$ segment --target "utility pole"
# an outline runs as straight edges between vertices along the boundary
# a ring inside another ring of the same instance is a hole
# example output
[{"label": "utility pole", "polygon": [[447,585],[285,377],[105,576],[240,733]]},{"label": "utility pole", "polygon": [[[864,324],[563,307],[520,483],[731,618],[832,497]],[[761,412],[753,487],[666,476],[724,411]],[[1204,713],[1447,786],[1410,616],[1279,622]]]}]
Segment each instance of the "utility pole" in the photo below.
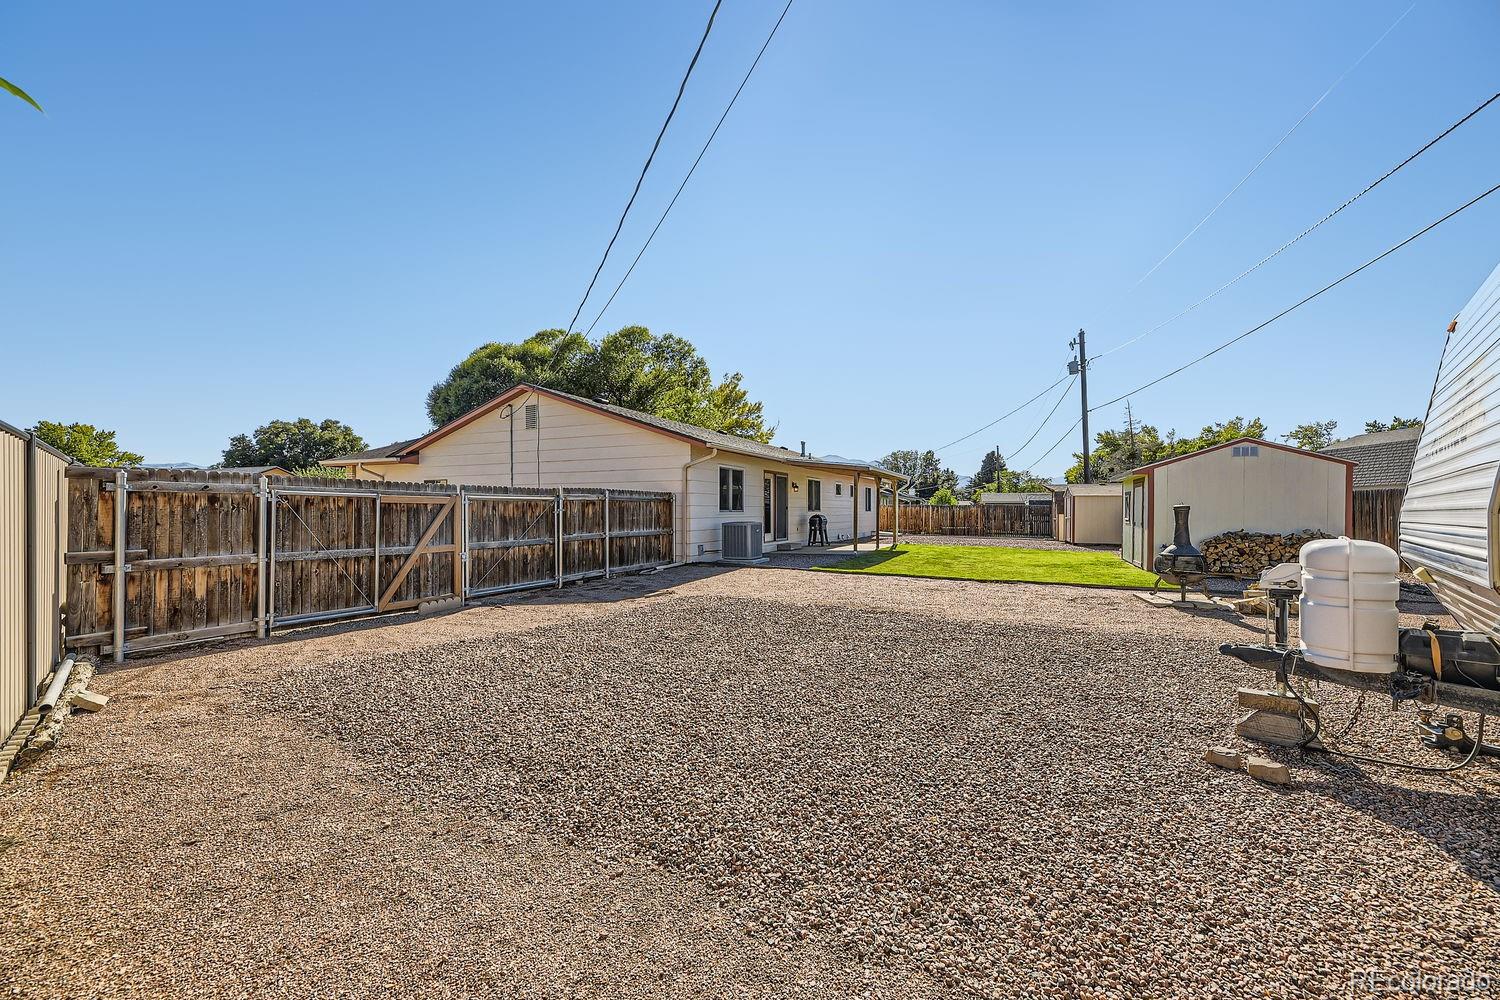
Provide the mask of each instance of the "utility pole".
[{"label": "utility pole", "polygon": [[1139,455],[1137,454],[1134,433],[1133,415],[1130,401],[1127,397],[1127,424],[1128,450],[1132,463],[1139,464]]},{"label": "utility pole", "polygon": [[1085,485],[1091,482],[1090,435],[1089,437],[1087,390],[1087,360],[1085,338],[1085,331],[1080,327],[1076,338],[1070,342],[1070,347],[1076,348],[1077,358],[1069,364],[1070,373],[1078,375],[1080,380],[1082,417],[1082,481]]}]

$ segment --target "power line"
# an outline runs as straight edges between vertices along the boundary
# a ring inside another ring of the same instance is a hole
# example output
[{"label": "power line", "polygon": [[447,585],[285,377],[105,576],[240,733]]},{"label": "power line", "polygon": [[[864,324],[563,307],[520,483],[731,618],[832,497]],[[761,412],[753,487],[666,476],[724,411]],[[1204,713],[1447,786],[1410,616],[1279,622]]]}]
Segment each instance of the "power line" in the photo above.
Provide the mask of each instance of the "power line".
[{"label": "power line", "polygon": [[940,452],[977,435],[1019,412],[1039,399],[1072,376],[1065,373],[1062,377],[1023,403],[987,424],[934,450],[936,452]]},{"label": "power line", "polygon": [[1209,351],[1160,376],[1116,397],[1091,408],[1090,412],[1112,405],[1180,373],[1259,331],[1360,273],[1374,264],[1408,245],[1452,218],[1500,190],[1500,183],[1431,223],[1340,277],[1262,322],[1215,347]]},{"label": "power line", "polygon": [[692,165],[640,250],[587,331],[591,334],[639,262],[679,198],[703,158],[780,27],[794,0],[787,0],[786,4],[766,39]]},{"label": "power line", "polygon": [[1095,356],[1096,361],[1137,342],[1167,326],[1208,302],[1282,253],[1345,210],[1494,103],[1500,99],[1500,92],[1497,92],[1379,177],[1290,240],[1205,296],[1161,323]]},{"label": "power line", "polygon": [[571,332],[606,262],[612,248],[622,229],[626,219],[652,163],[667,129],[674,117],[693,71],[709,36],[722,1],[716,0],[701,38],[679,86],[676,96],[635,184],[634,188],[593,276],[568,326],[568,331]]},{"label": "power line", "polygon": [[1031,463],[1034,466],[1038,465],[1051,455],[1081,424],[1082,420],[1081,417],[1076,420],[1067,429],[1045,452]]},{"label": "power line", "polygon": [[1417,5],[1418,0],[1414,0],[1362,55],[1338,77],[1237,183],[1209,212],[1131,287],[1138,287],[1169,259],[1210,220],[1223,205],[1240,189],[1342,82],[1351,73],[1371,54]]},{"label": "power line", "polygon": [[[1022,454],[1051,419],[1064,399],[1066,399],[1072,387],[1071,382],[1059,396],[1043,420],[1033,431],[1026,441],[1013,452],[1012,461]],[[1078,376],[1072,376],[1076,380]]]}]

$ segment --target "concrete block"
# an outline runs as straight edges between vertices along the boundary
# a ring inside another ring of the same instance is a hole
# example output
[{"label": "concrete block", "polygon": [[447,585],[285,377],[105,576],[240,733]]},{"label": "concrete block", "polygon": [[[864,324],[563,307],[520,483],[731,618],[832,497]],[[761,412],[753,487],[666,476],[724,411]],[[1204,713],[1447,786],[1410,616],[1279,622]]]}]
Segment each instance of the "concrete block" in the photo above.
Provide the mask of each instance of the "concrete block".
[{"label": "concrete block", "polygon": [[71,703],[74,709],[87,712],[96,712],[104,707],[110,700],[109,696],[86,690],[82,690],[75,693],[72,697]]},{"label": "concrete block", "polygon": [[[1311,732],[1298,717],[1259,711],[1245,713],[1236,723],[1235,733],[1243,739],[1275,746],[1301,747]],[[1318,749],[1318,744],[1314,742],[1311,746]]]},{"label": "concrete block", "polygon": [[1244,758],[1240,753],[1230,748],[1220,747],[1209,747],[1205,753],[1205,761],[1215,766],[1234,771],[1244,770]]},{"label": "concrete block", "polygon": [[[1269,689],[1242,687],[1237,689],[1237,701],[1240,708],[1296,717],[1302,712],[1302,706],[1293,695]],[[1318,702],[1310,697],[1305,699],[1312,716],[1316,716],[1318,711]]]},{"label": "concrete block", "polygon": [[418,615],[425,616],[459,609],[462,605],[462,601],[457,595],[423,602],[417,606]]},{"label": "concrete block", "polygon": [[1246,759],[1246,772],[1258,780],[1268,783],[1282,785],[1289,785],[1291,781],[1290,771],[1287,765],[1265,758],[1256,756],[1251,756]]}]

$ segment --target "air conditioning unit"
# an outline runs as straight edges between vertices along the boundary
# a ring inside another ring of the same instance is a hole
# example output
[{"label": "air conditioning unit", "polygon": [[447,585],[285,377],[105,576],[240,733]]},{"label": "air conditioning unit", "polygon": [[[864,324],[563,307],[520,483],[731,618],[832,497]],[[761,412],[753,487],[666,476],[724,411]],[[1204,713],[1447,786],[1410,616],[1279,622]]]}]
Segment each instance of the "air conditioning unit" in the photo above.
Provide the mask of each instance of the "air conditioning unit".
[{"label": "air conditioning unit", "polygon": [[737,522],[722,522],[721,527],[721,560],[738,564],[757,564],[769,561],[763,556],[763,529],[760,522],[752,521],[739,521]]}]

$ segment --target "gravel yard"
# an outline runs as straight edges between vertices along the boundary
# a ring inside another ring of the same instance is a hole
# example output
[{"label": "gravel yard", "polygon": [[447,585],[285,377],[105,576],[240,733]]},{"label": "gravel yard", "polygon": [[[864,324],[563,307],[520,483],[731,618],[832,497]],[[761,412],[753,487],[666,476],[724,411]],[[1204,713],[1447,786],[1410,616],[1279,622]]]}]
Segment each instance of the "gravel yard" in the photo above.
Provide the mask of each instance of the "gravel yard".
[{"label": "gravel yard", "polygon": [[[1356,975],[1500,973],[1500,769],[1487,764],[1446,777],[1363,769],[1286,752],[1296,785],[1277,789],[1202,764],[1205,745],[1233,743],[1234,687],[1266,680],[1214,648],[1260,634],[1231,618],[1152,608],[1126,592],[811,573],[774,567],[728,571],[698,568],[544,593],[432,619],[330,629],[104,670],[93,685],[115,698],[100,715],[73,718],[58,748],[0,788],[0,883],[11,903],[0,926],[0,979],[29,997],[474,995],[656,997],[1346,996]],[[1434,764],[1373,698],[1352,741],[1361,749]],[[1322,691],[1329,722],[1348,716],[1350,698]]]}]

